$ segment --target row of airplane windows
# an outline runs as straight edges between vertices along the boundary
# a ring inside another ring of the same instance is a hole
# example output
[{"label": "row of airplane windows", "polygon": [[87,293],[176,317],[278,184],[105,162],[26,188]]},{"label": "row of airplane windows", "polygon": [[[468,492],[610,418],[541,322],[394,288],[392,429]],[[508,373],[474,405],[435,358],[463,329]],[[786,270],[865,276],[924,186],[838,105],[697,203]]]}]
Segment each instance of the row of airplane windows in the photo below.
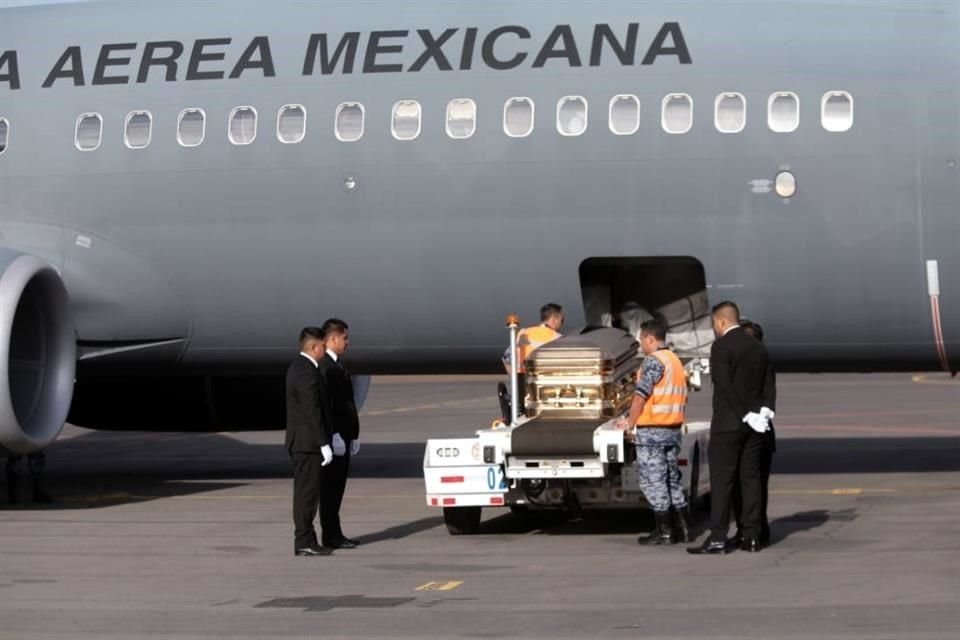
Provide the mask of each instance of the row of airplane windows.
[{"label": "row of airplane windows", "polygon": [[[772,132],[789,133],[797,130],[800,122],[799,97],[794,92],[784,91],[771,94],[767,102],[767,125]],[[846,132],[853,126],[853,98],[847,91],[829,91],[821,97],[821,126],[828,132]],[[714,103],[714,127],[721,133],[739,133],[746,128],[746,100],[742,93],[728,92],[716,96]],[[667,134],[684,134],[691,130],[693,123],[693,100],[689,94],[674,93],[663,97],[660,113],[661,127]],[[608,105],[608,128],[614,135],[633,135],[639,130],[641,102],[636,95],[622,94],[612,97]],[[508,137],[523,138],[534,132],[535,106],[533,99],[513,96],[505,102],[503,109],[503,131]],[[583,96],[564,96],[556,104],[556,129],[562,136],[580,136],[586,131],[588,122],[588,102]],[[453,139],[468,139],[476,132],[477,106],[473,99],[459,98],[449,101],[446,107],[446,134]],[[417,100],[402,100],[393,104],[390,127],[392,136],[400,141],[415,140],[422,130],[422,107]],[[341,142],[356,142],[364,136],[366,108],[359,102],[344,102],[337,107],[334,118],[334,134]],[[297,144],[306,138],[307,109],[301,104],[286,104],[277,111],[276,136],[284,144]],[[249,145],[257,138],[258,111],[252,106],[238,106],[231,110],[228,119],[227,139],[234,145]],[[202,108],[187,108],[179,113],[177,128],[177,142],[183,147],[194,147],[204,143],[207,115]],[[145,149],[152,140],[153,116],[148,110],[137,110],[126,115],[123,141],[129,149]],[[80,114],[76,122],[75,147],[82,151],[96,150],[102,142],[103,118],[98,112]],[[0,116],[0,155],[8,148],[10,123]]]}]

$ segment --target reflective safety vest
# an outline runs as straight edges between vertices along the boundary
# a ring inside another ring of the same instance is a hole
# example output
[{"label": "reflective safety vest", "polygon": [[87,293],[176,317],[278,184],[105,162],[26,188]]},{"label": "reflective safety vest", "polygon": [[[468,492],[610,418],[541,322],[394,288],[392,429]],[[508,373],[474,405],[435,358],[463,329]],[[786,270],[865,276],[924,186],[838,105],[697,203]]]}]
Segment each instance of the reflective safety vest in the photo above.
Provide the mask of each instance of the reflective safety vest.
[{"label": "reflective safety vest", "polygon": [[651,395],[646,401],[643,411],[637,421],[636,426],[641,427],[681,427],[685,419],[685,408],[688,393],[686,375],[681,361],[673,352],[667,349],[661,349],[646,357],[656,357],[665,367],[664,373],[661,379],[655,386]]},{"label": "reflective safety vest", "polygon": [[561,334],[544,325],[539,325],[522,329],[518,334],[517,340],[519,368],[519,373],[526,374],[526,361],[532,354],[538,348],[561,337]]}]

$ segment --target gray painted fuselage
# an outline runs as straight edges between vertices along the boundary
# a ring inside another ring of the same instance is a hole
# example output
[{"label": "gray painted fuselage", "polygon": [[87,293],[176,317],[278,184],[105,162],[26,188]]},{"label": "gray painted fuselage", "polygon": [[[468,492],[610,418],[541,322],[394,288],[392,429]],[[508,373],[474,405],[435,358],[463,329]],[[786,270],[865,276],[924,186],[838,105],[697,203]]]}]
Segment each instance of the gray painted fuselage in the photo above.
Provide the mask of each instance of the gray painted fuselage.
[{"label": "gray painted fuselage", "polygon": [[[0,116],[10,120],[10,145],[0,159],[0,244],[47,258],[59,267],[71,294],[81,344],[105,346],[169,339],[167,344],[119,355],[126,366],[165,371],[274,372],[291,357],[298,329],[335,314],[351,323],[354,368],[366,371],[496,370],[506,338],[502,320],[513,311],[533,323],[538,305],[551,299],[567,306],[570,326],[584,323],[578,267],[590,257],[692,256],[703,264],[712,303],[730,297],[764,325],[780,368],[804,370],[938,369],[925,261],[938,260],[946,350],[953,370],[960,368],[960,92],[960,4],[910,1],[895,2],[419,2],[317,2],[89,3],[2,9],[0,50],[17,50],[22,88],[0,87]],[[92,87],[91,76],[102,44],[138,42],[132,62],[109,73],[135,76],[143,42],[170,40],[186,43],[176,81],[165,82],[160,68],[146,82]],[[432,61],[418,72],[362,73],[364,46],[371,30],[410,30],[403,52],[381,56],[406,68],[423,52],[415,29],[438,33],[457,27],[445,49],[454,69],[445,71]],[[204,67],[229,72],[251,38],[268,35],[277,76],[250,69],[236,79],[185,81],[183,69],[196,38],[230,37],[224,60]],[[458,69],[465,28],[476,27],[481,36],[502,25],[524,25],[532,39],[504,38],[497,46],[500,57],[528,51],[527,61],[513,70]],[[309,34],[327,32],[333,44],[351,30],[362,33],[354,73],[301,75]],[[639,23],[636,64],[625,65],[607,48],[599,66],[588,65],[593,28],[604,22],[622,39],[629,23]],[[572,25],[583,66],[557,58],[536,69],[530,61],[555,25]],[[639,60],[664,22],[679,23],[692,59],[689,65],[668,54],[645,66]],[[800,126],[794,133],[773,133],[767,126],[767,96],[777,91],[794,91],[800,98]],[[641,100],[640,128],[633,136],[613,136],[607,124],[607,102],[616,94],[636,94]],[[719,134],[712,119],[715,96],[735,90],[747,98],[746,128],[738,134]],[[665,134],[660,122],[661,98],[677,91],[693,96],[694,127],[684,135]],[[826,132],[820,122],[820,98],[835,89],[854,97],[854,125],[845,133]],[[536,103],[536,127],[528,138],[507,138],[501,121],[505,100],[526,95]],[[455,141],[444,133],[445,105],[452,98],[473,98],[479,108],[476,134]],[[589,102],[589,125],[582,137],[559,136],[555,122],[558,98],[581,95]],[[421,102],[423,130],[415,141],[397,141],[390,134],[391,105],[405,98]],[[238,105],[252,105],[260,113],[257,139],[245,147],[227,140],[227,115]],[[357,143],[334,138],[334,109],[347,100],[366,108],[365,133]],[[293,102],[307,107],[306,139],[298,145],[276,139],[277,109]],[[194,149],[177,145],[177,114],[190,106],[207,113],[206,140]],[[47,89],[40,86],[66,47],[82,49],[85,86],[61,78]],[[133,151],[122,143],[124,117],[136,109],[153,113],[152,144]],[[95,152],[74,148],[75,120],[84,111],[103,114],[103,142]],[[751,190],[751,180],[772,179],[784,167],[797,175],[797,194],[788,200]]]}]

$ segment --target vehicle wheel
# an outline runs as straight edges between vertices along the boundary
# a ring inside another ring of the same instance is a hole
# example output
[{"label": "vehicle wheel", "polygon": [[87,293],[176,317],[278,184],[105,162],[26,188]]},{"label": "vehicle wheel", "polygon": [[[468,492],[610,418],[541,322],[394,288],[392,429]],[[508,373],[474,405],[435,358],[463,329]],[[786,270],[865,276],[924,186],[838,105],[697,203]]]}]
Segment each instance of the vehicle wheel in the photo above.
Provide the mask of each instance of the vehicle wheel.
[{"label": "vehicle wheel", "polygon": [[444,521],[450,535],[469,535],[477,533],[481,518],[482,507],[443,507],[443,513]]}]

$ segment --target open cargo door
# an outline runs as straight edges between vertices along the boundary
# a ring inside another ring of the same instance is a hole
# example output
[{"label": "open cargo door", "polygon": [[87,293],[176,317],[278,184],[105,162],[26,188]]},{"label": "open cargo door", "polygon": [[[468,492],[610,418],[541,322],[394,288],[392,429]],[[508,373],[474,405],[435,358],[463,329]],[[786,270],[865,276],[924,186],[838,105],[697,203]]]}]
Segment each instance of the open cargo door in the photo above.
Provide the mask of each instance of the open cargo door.
[{"label": "open cargo door", "polygon": [[581,263],[579,271],[585,314],[588,325],[622,328],[638,339],[640,326],[643,322],[658,315],[662,317],[668,326],[668,342],[683,361],[708,357],[713,338],[710,309],[703,265],[693,257],[598,257],[586,259]]}]

